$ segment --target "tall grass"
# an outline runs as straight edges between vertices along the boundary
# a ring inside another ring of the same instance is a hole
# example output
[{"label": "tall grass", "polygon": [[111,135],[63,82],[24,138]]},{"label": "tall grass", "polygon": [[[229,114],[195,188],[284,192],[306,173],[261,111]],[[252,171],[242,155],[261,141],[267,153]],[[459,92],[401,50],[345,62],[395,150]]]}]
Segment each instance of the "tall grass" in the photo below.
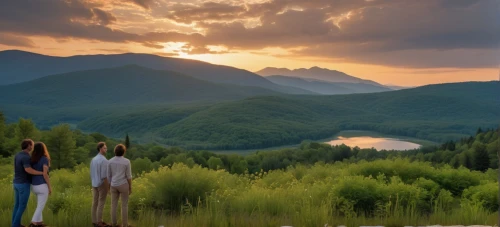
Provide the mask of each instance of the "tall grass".
[{"label": "tall grass", "polygon": [[[342,163],[331,165],[318,164],[311,167],[297,166],[284,170],[238,175],[233,175],[221,170],[215,171],[196,166],[190,168],[181,164],[176,164],[143,174],[133,180],[134,189],[129,202],[129,214],[131,225],[143,227],[156,226],[280,226],[286,225],[297,226],[329,226],[345,225],[349,226],[370,225],[400,226],[411,225],[470,225],[474,224],[489,225],[495,224],[497,215],[495,211],[498,188],[492,187],[495,183],[492,177],[486,174],[445,167],[437,169],[426,163],[413,163],[406,160],[397,159],[354,164]],[[90,208],[92,202],[88,167],[79,166],[72,170],[59,170],[51,172],[53,190],[44,213],[44,222],[53,226],[91,226]],[[0,180],[0,226],[9,226],[13,207],[13,193],[10,175]],[[23,218],[23,223],[28,224],[36,206],[35,196],[31,196],[27,209]],[[110,222],[109,197],[105,207],[104,220]]]}]

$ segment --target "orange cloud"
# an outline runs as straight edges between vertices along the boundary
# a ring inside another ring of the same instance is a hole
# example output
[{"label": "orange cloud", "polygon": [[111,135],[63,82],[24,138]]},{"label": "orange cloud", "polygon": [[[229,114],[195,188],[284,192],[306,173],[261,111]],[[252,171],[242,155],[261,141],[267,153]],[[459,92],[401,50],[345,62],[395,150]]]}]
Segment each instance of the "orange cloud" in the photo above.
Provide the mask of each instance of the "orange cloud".
[{"label": "orange cloud", "polygon": [[[60,40],[87,40],[139,46],[152,49],[162,49],[165,42],[186,42],[186,54],[221,54],[239,52],[261,52],[273,47],[288,50],[282,57],[296,57],[301,56],[350,62],[402,67],[469,67],[496,67],[498,60],[496,53],[500,48],[500,17],[497,0],[470,1],[456,0],[421,1],[399,0],[308,0],[232,1],[228,3],[224,1],[187,0],[183,1],[149,0],[65,0],[43,1],[18,0],[4,2],[0,10],[0,30],[6,33],[0,40],[3,45],[35,47],[29,37],[48,37]],[[224,46],[224,51],[215,51],[208,46]],[[12,37],[23,37],[16,40]]]},{"label": "orange cloud", "polygon": [[35,47],[35,44],[31,39],[20,36],[15,35],[7,33],[0,33],[0,44],[17,47]]}]

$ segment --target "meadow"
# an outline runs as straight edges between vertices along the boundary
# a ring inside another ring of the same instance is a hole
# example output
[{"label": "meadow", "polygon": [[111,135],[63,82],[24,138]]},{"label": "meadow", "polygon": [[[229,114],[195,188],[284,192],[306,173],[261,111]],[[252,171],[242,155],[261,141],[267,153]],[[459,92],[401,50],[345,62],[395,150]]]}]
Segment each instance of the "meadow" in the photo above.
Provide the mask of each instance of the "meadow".
[{"label": "meadow", "polygon": [[[283,170],[260,171],[256,173],[232,174],[225,170],[214,170],[195,165],[191,167],[181,163],[168,166],[162,166],[149,172],[134,173],[133,190],[129,204],[129,214],[133,226],[301,226],[345,225],[349,226],[370,225],[400,226],[409,225],[495,225],[497,216],[498,196],[497,171],[491,169],[485,172],[473,171],[463,167],[456,169],[449,166],[434,167],[431,163],[398,158],[384,160],[352,162],[345,161],[332,164],[325,164],[320,162],[310,166],[296,165]],[[44,221],[51,226],[91,226],[90,210],[92,197],[88,165],[81,164],[71,169],[59,169],[51,172],[53,190],[44,213]],[[0,195],[0,226],[9,226],[13,204],[12,175],[8,159],[3,159],[0,168],[0,187],[4,191]],[[32,195],[22,223],[29,223],[36,205],[35,196]],[[104,219],[109,222],[110,218],[109,196]]]}]

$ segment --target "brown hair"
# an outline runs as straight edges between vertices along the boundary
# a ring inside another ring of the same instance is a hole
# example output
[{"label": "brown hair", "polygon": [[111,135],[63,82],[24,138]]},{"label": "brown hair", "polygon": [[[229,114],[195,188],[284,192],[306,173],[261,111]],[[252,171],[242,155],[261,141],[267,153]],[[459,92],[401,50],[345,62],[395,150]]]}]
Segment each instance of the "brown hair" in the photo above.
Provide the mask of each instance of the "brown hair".
[{"label": "brown hair", "polygon": [[115,148],[114,150],[115,156],[123,156],[126,151],[126,147],[122,144],[118,144]]},{"label": "brown hair", "polygon": [[22,150],[26,150],[29,146],[34,144],[33,140],[29,139],[24,139],[21,144],[21,146]]},{"label": "brown hair", "polygon": [[100,149],[106,145],[106,143],[104,142],[99,142],[97,145],[97,151],[101,152],[100,151]]},{"label": "brown hair", "polygon": [[43,142],[38,142],[34,144],[34,148],[32,152],[31,159],[31,163],[38,163],[36,162],[40,161],[41,157],[45,156],[48,159],[49,163],[49,167],[50,165],[50,156],[48,150],[46,146]]}]

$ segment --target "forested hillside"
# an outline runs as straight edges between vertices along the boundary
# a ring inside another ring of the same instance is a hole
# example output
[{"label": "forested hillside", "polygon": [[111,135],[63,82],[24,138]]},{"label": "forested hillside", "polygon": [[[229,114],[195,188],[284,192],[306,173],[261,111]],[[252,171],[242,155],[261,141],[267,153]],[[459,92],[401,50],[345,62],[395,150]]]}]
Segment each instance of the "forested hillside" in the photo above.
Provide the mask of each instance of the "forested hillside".
[{"label": "forested hillside", "polygon": [[[200,93],[175,89],[165,90],[159,85],[157,89],[132,90],[126,92],[116,87],[124,96],[112,96],[92,102],[94,95],[107,93],[106,88],[102,92],[80,93],[89,95],[61,97],[54,93],[53,99],[67,100],[66,107],[51,108],[55,104],[39,105],[21,105],[12,100],[10,104],[1,103],[0,108],[5,112],[9,122],[16,121],[18,117],[30,118],[44,129],[50,128],[50,125],[68,122],[87,132],[98,132],[115,137],[128,133],[139,139],[147,136],[147,141],[155,141],[163,144],[179,146],[190,149],[252,149],[299,143],[307,139],[315,140],[330,137],[342,130],[368,130],[393,135],[414,137],[439,142],[459,139],[474,133],[478,127],[487,128],[497,127],[500,121],[500,82],[469,82],[463,83],[432,85],[411,89],[381,93],[323,96],[289,96],[279,95],[250,97],[240,100],[214,103],[210,102],[174,105],[168,101],[196,97],[204,100],[216,97],[203,95],[203,91],[211,86],[202,86]],[[243,89],[236,88],[217,91],[221,98],[231,99],[236,96],[226,96],[227,92],[243,95],[255,92],[254,88]],[[120,105],[96,105],[100,102],[114,101],[113,97],[118,98],[124,102]],[[18,102],[30,102],[41,99],[34,93],[37,89],[27,92],[33,95]],[[175,91],[179,91],[181,96],[176,98]],[[54,103],[66,104],[59,100]],[[78,101],[84,102],[78,106]],[[152,82],[151,87],[157,86]]]}]

